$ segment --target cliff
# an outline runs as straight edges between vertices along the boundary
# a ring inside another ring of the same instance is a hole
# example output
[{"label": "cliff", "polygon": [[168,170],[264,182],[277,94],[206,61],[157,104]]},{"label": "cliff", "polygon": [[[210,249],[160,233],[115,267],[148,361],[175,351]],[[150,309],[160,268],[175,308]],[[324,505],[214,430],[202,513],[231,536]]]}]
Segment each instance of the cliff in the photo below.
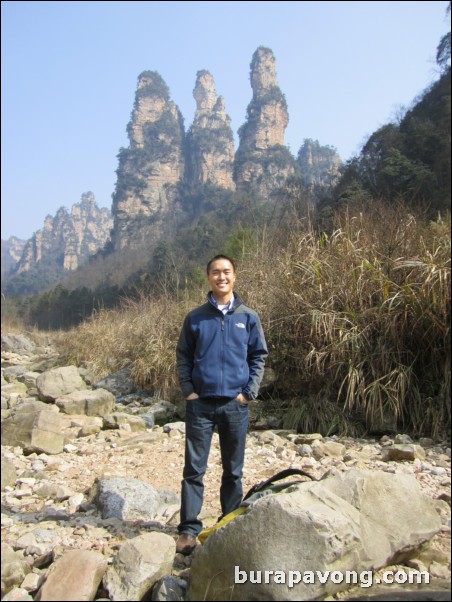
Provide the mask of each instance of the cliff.
[{"label": "cliff", "polygon": [[297,161],[305,184],[311,189],[318,186],[323,187],[335,186],[339,182],[342,163],[341,159],[335,149],[329,146],[321,146],[317,140],[305,139],[298,152]]},{"label": "cliff", "polygon": [[193,123],[187,135],[187,167],[186,182],[193,187],[208,184],[231,190],[235,190],[235,184],[233,180],[234,142],[230,118],[226,115],[223,97],[217,97],[213,77],[207,70],[197,72],[197,78],[193,94],[196,101],[197,107]]},{"label": "cliff", "polygon": [[15,270],[18,274],[29,271],[40,262],[53,263],[64,270],[75,270],[91,255],[95,253],[104,246],[108,239],[112,223],[109,209],[104,208],[99,209],[95,202],[95,198],[92,192],[82,194],[81,202],[73,205],[70,214],[64,206],[59,209],[55,217],[47,216],[42,229],[37,231],[26,243],[21,257]]},{"label": "cliff", "polygon": [[69,272],[76,270],[87,261],[87,259],[104,247],[108,240],[113,223],[109,208],[98,208],[92,191],[82,194],[81,202],[73,205],[70,212],[65,207],[61,207],[54,217],[48,215],[45,219],[43,228],[35,232],[31,238],[25,242],[21,255],[10,272],[6,274],[2,286],[4,291],[11,294],[32,294],[38,292],[55,284]]},{"label": "cliff", "polygon": [[198,71],[193,95],[196,101],[196,111],[192,125],[185,136],[182,117],[175,103],[170,99],[168,87],[158,73],[146,70],[139,76],[134,108],[127,128],[130,144],[119,151],[116,188],[113,198],[114,227],[112,234],[112,250],[143,249],[150,254],[158,243],[174,236],[180,227],[190,227],[191,221],[210,211],[215,211],[225,198],[235,192],[249,194],[266,201],[296,170],[295,160],[284,144],[284,133],[288,123],[288,114],[286,100],[277,83],[275,59],[271,50],[260,46],[253,55],[251,66],[252,101],[248,107],[247,122],[239,129],[240,145],[234,157],[234,142],[230,119],[226,113],[223,97],[217,95],[213,78],[209,70]]},{"label": "cliff", "polygon": [[174,102],[170,100],[168,87],[158,73],[146,70],[139,76],[133,112],[127,128],[130,143],[128,148],[122,148],[118,154],[119,162],[116,187],[113,197],[112,211],[114,219],[112,242],[114,250],[138,245],[144,240],[157,240],[162,233],[163,220],[174,212],[177,196],[177,185],[183,177],[185,165],[183,150],[184,132],[182,115]]},{"label": "cliff", "polygon": [[26,242],[26,241],[13,236],[8,239],[1,241],[1,275],[2,279],[12,270],[15,268],[22,255]]},{"label": "cliff", "polygon": [[289,119],[286,100],[277,83],[275,58],[271,50],[260,46],[254,53],[251,64],[250,80],[253,92],[253,97],[247,109],[247,120],[238,131],[240,142],[235,161],[235,179],[238,191],[247,193],[253,192],[264,198],[268,198],[272,192],[284,183],[288,176],[292,175],[295,170],[294,159],[284,144],[284,135]]}]

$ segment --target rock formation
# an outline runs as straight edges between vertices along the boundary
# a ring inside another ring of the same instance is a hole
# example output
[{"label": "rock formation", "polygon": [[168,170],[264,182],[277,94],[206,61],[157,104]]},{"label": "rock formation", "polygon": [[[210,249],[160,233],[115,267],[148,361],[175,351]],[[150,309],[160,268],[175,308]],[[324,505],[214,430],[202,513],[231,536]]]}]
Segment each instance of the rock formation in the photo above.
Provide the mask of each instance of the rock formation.
[{"label": "rock formation", "polygon": [[8,239],[1,241],[1,274],[2,278],[10,272],[14,268],[21,257],[26,243],[26,241],[13,236]]},{"label": "rock formation", "polygon": [[106,208],[98,208],[93,192],[87,192],[82,195],[81,202],[73,205],[70,214],[65,207],[61,207],[57,212],[55,217],[48,215],[45,219],[43,228],[35,232],[33,236],[26,243],[21,257],[15,270],[19,274],[30,271],[39,264],[45,264],[56,269],[75,270],[89,257],[103,247],[108,239],[112,223],[110,211]]},{"label": "rock formation", "polygon": [[339,181],[342,162],[336,150],[330,146],[321,146],[317,140],[305,139],[299,150],[297,160],[299,166],[304,180],[307,186],[312,189],[317,186],[328,187],[336,185]]},{"label": "rock formation", "polygon": [[176,186],[184,175],[183,141],[184,137],[183,120],[179,110],[174,102],[170,100],[168,87],[158,73],[146,70],[139,77],[133,112],[127,129],[130,142],[129,147],[120,149],[116,188],[113,198],[114,229],[112,236],[113,249],[117,250],[127,247],[139,245],[142,240],[149,237],[157,239],[161,233],[156,223],[173,213],[177,191]]},{"label": "rock formation", "polygon": [[187,182],[194,187],[204,184],[210,184],[232,190],[236,189],[233,178],[234,144],[232,129],[230,125],[231,121],[225,110],[224,101],[222,96],[217,97],[213,77],[207,70],[197,72],[197,79],[193,93],[197,104],[197,108],[193,123],[187,135]]},{"label": "rock formation", "polygon": [[264,198],[268,198],[272,191],[284,183],[288,176],[294,173],[294,159],[284,144],[284,133],[288,123],[288,114],[286,100],[277,83],[275,60],[272,50],[260,46],[255,52],[252,59],[250,77],[253,93],[253,97],[247,109],[247,121],[239,130],[240,145],[236,155],[235,170],[235,179],[238,191],[253,192]]},{"label": "rock formation", "polygon": [[[55,217],[47,216],[43,227],[26,244],[13,276],[7,274],[4,292],[11,294],[31,294],[52,286],[80,267],[88,257],[103,247],[102,262],[111,256],[113,268],[105,270],[91,264],[68,280],[78,287],[93,286],[98,283],[97,274],[105,275],[105,282],[120,285],[135,270],[146,268],[159,243],[163,244],[199,225],[200,231],[205,227],[198,221],[205,217],[207,223],[220,206],[238,212],[245,207],[243,196],[253,197],[257,202],[264,203],[287,182],[288,177],[300,171],[308,187],[335,184],[341,160],[331,147],[322,147],[317,143],[307,139],[298,154],[298,164],[284,143],[284,135],[288,122],[287,102],[277,82],[275,58],[271,49],[260,47],[253,53],[250,75],[253,97],[247,109],[247,119],[239,130],[239,147],[234,157],[234,142],[230,117],[226,114],[223,96],[217,96],[212,75],[206,70],[198,71],[193,95],[196,101],[196,111],[192,125],[185,136],[182,116],[177,106],[170,98],[168,86],[157,72],[145,71],[139,75],[133,110],[127,127],[129,146],[119,150],[116,187],[113,195],[112,222],[106,210],[98,211],[92,193],[84,194],[81,205],[75,205],[70,214],[63,208],[59,209]],[[19,245],[2,243],[2,255],[6,257],[4,273],[9,272],[14,253],[18,253]],[[194,255],[199,254],[198,235],[192,246]],[[112,273],[119,274],[118,281],[112,278]]]}]

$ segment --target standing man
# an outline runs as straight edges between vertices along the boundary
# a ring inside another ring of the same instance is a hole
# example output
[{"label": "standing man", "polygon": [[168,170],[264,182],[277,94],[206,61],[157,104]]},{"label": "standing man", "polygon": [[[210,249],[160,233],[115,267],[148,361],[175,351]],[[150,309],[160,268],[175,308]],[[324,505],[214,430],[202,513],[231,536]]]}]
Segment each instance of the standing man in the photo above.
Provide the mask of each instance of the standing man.
[{"label": "standing man", "polygon": [[203,527],[198,517],[202,507],[204,490],[203,479],[206,469],[214,427],[218,427],[223,472],[220,493],[222,514],[227,514],[239,506],[242,499],[242,476],[248,419],[248,402],[256,398],[263,375],[267,348],[259,317],[233,291],[236,274],[234,261],[226,256],[217,255],[207,263],[207,276],[211,289],[208,295],[208,302],[189,313],[185,319],[176,350],[179,381],[186,400],[186,432],[185,463],[182,486],[181,521],[178,528],[179,536],[176,545],[176,551],[188,555],[196,545],[196,538]]}]

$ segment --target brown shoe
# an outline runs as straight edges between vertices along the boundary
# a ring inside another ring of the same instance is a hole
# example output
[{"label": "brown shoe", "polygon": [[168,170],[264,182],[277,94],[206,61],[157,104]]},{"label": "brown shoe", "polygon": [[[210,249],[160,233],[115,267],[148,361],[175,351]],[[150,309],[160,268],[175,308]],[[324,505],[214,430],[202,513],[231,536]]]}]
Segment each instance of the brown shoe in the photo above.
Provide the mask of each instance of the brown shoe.
[{"label": "brown shoe", "polygon": [[186,533],[182,533],[178,538],[176,544],[176,552],[186,555],[190,554],[196,546],[196,537]]}]

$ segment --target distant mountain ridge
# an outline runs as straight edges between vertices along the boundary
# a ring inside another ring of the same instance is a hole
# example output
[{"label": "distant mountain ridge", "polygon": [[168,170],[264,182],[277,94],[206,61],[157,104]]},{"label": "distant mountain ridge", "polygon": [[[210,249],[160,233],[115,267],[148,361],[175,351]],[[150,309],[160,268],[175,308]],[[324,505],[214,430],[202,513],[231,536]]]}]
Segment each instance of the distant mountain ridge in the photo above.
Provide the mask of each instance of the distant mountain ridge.
[{"label": "distant mountain ridge", "polygon": [[[285,183],[289,177],[303,175],[306,182],[329,183],[339,174],[341,160],[332,147],[321,147],[316,140],[316,150],[303,165],[305,173],[301,174],[300,164],[283,143],[289,116],[286,99],[277,82],[275,57],[270,49],[260,46],[253,55],[250,67],[252,98],[247,109],[247,118],[239,130],[239,147],[235,153],[230,119],[226,112],[224,99],[216,93],[213,76],[206,70],[198,71],[193,93],[197,107],[192,126],[185,132],[182,115],[170,96],[168,87],[158,72],[145,71],[139,75],[133,110],[127,128],[129,146],[119,150],[116,182],[111,211],[97,208],[92,192],[83,194],[81,203],[73,206],[70,213],[64,208],[59,209],[55,217],[47,216],[42,229],[37,231],[26,243],[17,264],[6,278],[6,291],[27,295],[48,288],[84,264],[88,258],[102,249],[105,255],[141,248],[151,257],[157,245],[174,237],[181,227],[196,227],[197,221],[204,213],[220,210],[234,198],[238,207],[248,198],[255,198],[258,204],[265,204]],[[14,262],[10,252],[8,267]],[[330,160],[326,161],[322,149],[327,153]]]},{"label": "distant mountain ridge", "polygon": [[1,239],[1,275],[2,279],[15,268],[21,257],[26,243],[28,241],[20,239],[15,236],[12,236],[6,240]]},{"label": "distant mountain ridge", "polygon": [[81,202],[72,205],[70,212],[64,207],[59,208],[54,217],[49,215],[45,218],[43,228],[35,232],[29,240],[24,242],[12,237],[6,243],[2,242],[2,265],[5,245],[5,257],[10,256],[13,261],[9,261],[10,269],[8,274],[2,274],[2,278],[6,280],[6,291],[12,286],[25,294],[50,286],[62,279],[66,272],[75,270],[86,262],[90,257],[103,248],[109,239],[111,227],[113,223],[110,209],[97,207],[93,192],[85,192],[81,198]]}]

